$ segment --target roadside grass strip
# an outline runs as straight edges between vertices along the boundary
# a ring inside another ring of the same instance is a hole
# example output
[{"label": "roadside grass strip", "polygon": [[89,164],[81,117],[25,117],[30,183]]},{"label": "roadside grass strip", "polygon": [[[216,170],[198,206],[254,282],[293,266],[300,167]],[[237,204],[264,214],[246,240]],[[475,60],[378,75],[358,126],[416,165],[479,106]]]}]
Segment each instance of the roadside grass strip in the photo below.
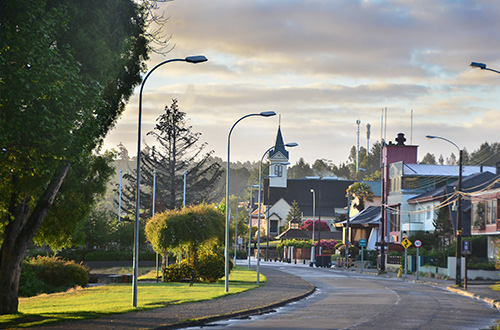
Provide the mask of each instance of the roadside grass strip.
[{"label": "roadside grass strip", "polygon": [[[66,292],[51,294],[45,294],[27,298],[20,298],[19,305],[19,314],[0,315],[0,328],[22,328],[62,321],[90,319],[112,314],[124,313],[163,307],[174,304],[180,304],[213,299],[250,290],[259,287],[255,282],[256,272],[243,267],[236,266],[231,273],[229,278],[230,282],[229,293],[224,292],[225,285],[223,279],[215,283],[196,283],[192,286],[188,283],[151,283],[138,282],[138,308],[132,308],[132,284],[114,284],[92,287],[71,289]],[[144,275],[145,278],[155,278],[156,272]]]}]

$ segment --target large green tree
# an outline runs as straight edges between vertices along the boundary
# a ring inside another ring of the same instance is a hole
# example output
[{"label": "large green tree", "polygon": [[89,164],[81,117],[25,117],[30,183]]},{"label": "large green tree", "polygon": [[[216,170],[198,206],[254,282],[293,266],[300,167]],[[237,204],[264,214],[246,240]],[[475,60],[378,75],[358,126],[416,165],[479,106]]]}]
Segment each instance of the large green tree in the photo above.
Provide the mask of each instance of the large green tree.
[{"label": "large green tree", "polygon": [[[96,164],[106,160],[93,155],[93,151],[100,145],[107,132],[113,127],[135,87],[141,80],[140,74],[145,68],[144,63],[148,56],[148,38],[145,33],[147,12],[146,8],[131,0],[108,0],[104,2],[98,0],[76,1],[53,0],[21,1],[6,0],[0,2],[0,195],[0,314],[15,313],[18,307],[18,289],[22,263],[27,249],[47,217],[59,220],[61,228],[81,220],[89,212],[76,209],[74,213],[67,212],[72,198],[80,192],[89,195],[81,200],[80,208],[91,207],[95,196],[95,180],[100,183],[109,172],[106,166],[100,167]],[[50,240],[55,244],[64,245],[64,241],[45,233],[40,238]],[[64,182],[72,176],[71,182]]]},{"label": "large green tree", "polygon": [[[222,174],[222,171],[219,164],[215,162],[211,156],[213,151],[204,153],[207,143],[197,145],[201,134],[192,132],[192,127],[186,124],[186,113],[180,111],[175,98],[170,107],[166,106],[163,114],[159,116],[155,129],[147,134],[155,137],[159,147],[146,147],[141,154],[141,185],[144,189],[141,193],[141,209],[147,212],[149,217],[152,203],[153,191],[154,171],[156,171],[155,211],[161,212],[167,209],[181,208],[183,204],[184,174],[186,171],[186,204],[195,204],[205,201],[212,202],[218,195],[212,193]],[[132,173],[124,176],[129,182],[123,193],[126,208],[129,208],[128,213],[134,213],[136,181],[137,176],[136,169]]]}]

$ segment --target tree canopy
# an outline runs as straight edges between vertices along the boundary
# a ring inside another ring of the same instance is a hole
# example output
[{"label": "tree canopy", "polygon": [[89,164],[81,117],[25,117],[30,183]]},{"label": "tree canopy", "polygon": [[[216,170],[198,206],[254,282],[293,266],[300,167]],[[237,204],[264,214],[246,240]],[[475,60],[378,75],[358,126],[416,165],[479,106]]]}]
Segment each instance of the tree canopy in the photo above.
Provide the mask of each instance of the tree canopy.
[{"label": "tree canopy", "polygon": [[[86,205],[80,207],[92,207],[92,201],[102,188],[98,187],[110,170],[93,153],[122,112],[135,86],[141,82],[140,72],[144,70],[149,50],[145,7],[132,0],[86,1],[40,0],[31,2],[5,1],[0,2],[0,73],[0,177],[0,240],[1,244],[0,269],[0,314],[17,312],[18,302],[17,294],[22,261],[28,246],[46,218],[64,224],[64,232],[88,214],[88,210],[80,209],[71,214],[69,206],[79,190],[90,194],[80,200]],[[44,235],[38,236],[39,242],[50,242],[60,246],[67,243],[59,237],[51,236],[46,230]]]}]

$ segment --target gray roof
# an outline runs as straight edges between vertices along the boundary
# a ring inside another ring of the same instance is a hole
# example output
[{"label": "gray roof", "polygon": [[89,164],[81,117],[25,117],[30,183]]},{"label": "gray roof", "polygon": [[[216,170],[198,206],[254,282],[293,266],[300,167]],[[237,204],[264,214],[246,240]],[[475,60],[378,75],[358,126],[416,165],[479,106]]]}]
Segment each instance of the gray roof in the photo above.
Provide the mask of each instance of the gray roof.
[{"label": "gray roof", "polygon": [[[403,176],[441,176],[458,177],[459,165],[440,165],[418,164],[410,164],[404,163],[403,172]],[[494,174],[496,173],[496,168],[491,166],[463,166],[463,176],[468,176],[475,173],[482,172],[490,172]]]},{"label": "gray roof", "polygon": [[[356,215],[352,217],[349,221],[350,225],[370,226],[379,226],[381,219],[381,206],[369,206]],[[340,222],[340,224],[346,225],[347,220]]]}]

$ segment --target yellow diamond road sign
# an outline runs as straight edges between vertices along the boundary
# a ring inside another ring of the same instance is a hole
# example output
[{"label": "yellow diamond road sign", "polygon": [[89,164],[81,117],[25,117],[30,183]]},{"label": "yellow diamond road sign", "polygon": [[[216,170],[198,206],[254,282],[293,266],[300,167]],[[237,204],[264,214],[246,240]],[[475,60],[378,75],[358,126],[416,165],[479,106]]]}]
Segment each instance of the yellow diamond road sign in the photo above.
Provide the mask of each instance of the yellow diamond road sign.
[{"label": "yellow diamond road sign", "polygon": [[402,242],[401,243],[402,246],[406,249],[407,249],[412,245],[411,241],[407,238],[404,238]]}]

